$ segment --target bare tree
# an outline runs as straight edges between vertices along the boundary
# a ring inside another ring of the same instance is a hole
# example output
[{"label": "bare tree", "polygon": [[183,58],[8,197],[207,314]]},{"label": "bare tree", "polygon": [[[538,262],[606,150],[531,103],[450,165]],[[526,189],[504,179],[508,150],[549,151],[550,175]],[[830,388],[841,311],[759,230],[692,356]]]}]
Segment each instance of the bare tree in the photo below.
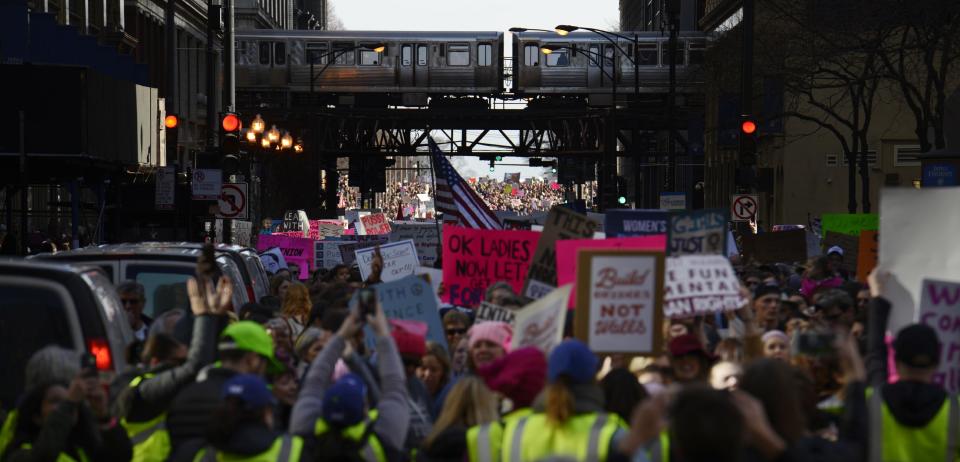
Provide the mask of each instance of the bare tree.
[{"label": "bare tree", "polygon": [[331,0],[327,0],[325,3],[325,12],[324,16],[326,20],[326,30],[346,30],[343,22],[336,13],[335,8]]}]

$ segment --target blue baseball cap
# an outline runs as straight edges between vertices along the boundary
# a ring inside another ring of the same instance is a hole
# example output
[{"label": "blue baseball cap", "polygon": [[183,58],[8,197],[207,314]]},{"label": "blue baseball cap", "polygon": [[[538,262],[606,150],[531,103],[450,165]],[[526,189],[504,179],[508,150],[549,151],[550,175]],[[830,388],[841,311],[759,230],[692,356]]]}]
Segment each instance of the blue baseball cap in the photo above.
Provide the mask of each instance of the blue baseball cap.
[{"label": "blue baseball cap", "polygon": [[223,398],[237,398],[244,403],[244,408],[248,410],[255,410],[274,405],[276,401],[267,384],[260,376],[249,374],[239,374],[232,377],[223,384],[222,395]]},{"label": "blue baseball cap", "polygon": [[322,417],[329,423],[338,426],[350,426],[358,423],[363,420],[365,407],[366,385],[358,375],[349,373],[342,377],[324,393]]},{"label": "blue baseball cap", "polygon": [[598,360],[594,354],[582,341],[571,339],[563,342],[552,350],[548,363],[548,379],[551,383],[556,381],[561,376],[566,376],[576,384],[585,384],[592,383],[597,372]]}]

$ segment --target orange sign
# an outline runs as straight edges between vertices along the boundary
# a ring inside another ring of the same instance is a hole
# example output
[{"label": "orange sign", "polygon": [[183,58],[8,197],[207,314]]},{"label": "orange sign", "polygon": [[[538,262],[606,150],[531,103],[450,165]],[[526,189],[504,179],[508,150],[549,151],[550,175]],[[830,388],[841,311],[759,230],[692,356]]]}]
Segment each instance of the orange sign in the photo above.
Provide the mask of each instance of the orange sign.
[{"label": "orange sign", "polygon": [[879,239],[878,231],[874,230],[865,230],[860,232],[857,267],[857,279],[861,282],[865,283],[869,274],[876,266],[878,261],[879,245]]}]

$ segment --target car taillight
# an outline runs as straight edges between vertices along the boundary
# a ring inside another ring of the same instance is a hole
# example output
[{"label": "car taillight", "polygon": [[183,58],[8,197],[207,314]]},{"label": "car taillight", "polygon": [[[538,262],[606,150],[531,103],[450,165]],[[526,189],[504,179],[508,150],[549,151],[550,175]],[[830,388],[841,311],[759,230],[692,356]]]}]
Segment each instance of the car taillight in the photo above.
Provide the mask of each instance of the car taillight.
[{"label": "car taillight", "polygon": [[251,302],[257,302],[255,293],[254,288],[252,284],[247,284],[246,287],[247,292],[248,296],[248,300]]},{"label": "car taillight", "polygon": [[107,341],[101,338],[93,338],[87,340],[87,346],[89,351],[95,358],[95,362],[96,366],[99,371],[107,371],[112,370],[112,361],[110,348]]}]

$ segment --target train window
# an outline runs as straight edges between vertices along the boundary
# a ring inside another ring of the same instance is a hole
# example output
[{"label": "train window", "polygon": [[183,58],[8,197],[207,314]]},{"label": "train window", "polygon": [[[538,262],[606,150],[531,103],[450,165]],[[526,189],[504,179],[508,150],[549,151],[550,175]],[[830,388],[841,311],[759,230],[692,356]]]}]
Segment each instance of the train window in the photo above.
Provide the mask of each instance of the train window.
[{"label": "train window", "polygon": [[259,42],[259,63],[262,65],[269,65],[271,61],[271,42]]},{"label": "train window", "polygon": [[590,67],[598,67],[598,62],[600,62],[601,57],[599,45],[590,45],[588,54],[589,54],[588,60]]},{"label": "train window", "polygon": [[490,66],[492,62],[492,45],[488,43],[481,43],[477,45],[478,54],[478,66]]},{"label": "train window", "polygon": [[644,66],[655,66],[658,64],[657,60],[658,56],[657,43],[640,43],[637,48],[636,58],[639,65]]},{"label": "train window", "polygon": [[689,50],[688,63],[691,65],[696,65],[703,64],[704,60],[705,48],[705,44],[701,42],[689,42],[688,48]]},{"label": "train window", "polygon": [[539,62],[539,58],[540,50],[536,44],[526,44],[524,47],[524,62],[525,66],[537,66]]},{"label": "train window", "polygon": [[286,65],[286,43],[282,42],[274,42],[274,64],[279,65]]},{"label": "train window", "polygon": [[418,45],[417,50],[417,66],[427,66],[428,64],[429,49],[427,45]]},{"label": "train window", "polygon": [[[662,45],[662,52],[661,50],[662,57],[661,61],[663,66],[668,66],[671,62],[669,42],[664,41]],[[678,58],[676,62],[678,66],[684,64],[683,60],[684,54],[683,44],[678,42],[678,45],[674,55]]]},{"label": "train window", "polygon": [[360,56],[359,64],[363,66],[376,66],[382,64],[382,53],[375,51],[371,49],[359,49],[359,58]]},{"label": "train window", "polygon": [[470,65],[470,52],[468,44],[449,44],[447,52],[447,65],[452,66],[466,66]]},{"label": "train window", "polygon": [[353,65],[355,62],[355,53],[352,51],[357,47],[352,43],[334,43],[332,48],[335,59],[335,65]]},{"label": "train window", "polygon": [[314,64],[326,64],[327,61],[328,47],[327,43],[323,42],[307,42],[305,46],[305,62],[308,64],[312,62]]},{"label": "train window", "polygon": [[613,66],[615,59],[615,55],[616,51],[613,45],[605,45],[604,48],[604,59],[603,61],[605,66]]},{"label": "train window", "polygon": [[401,48],[401,66],[410,66],[412,62],[412,45],[403,45]]},{"label": "train window", "polygon": [[545,65],[549,67],[557,67],[568,66],[570,65],[569,52],[569,48],[563,48],[561,49],[556,49],[551,53],[546,55]]}]

